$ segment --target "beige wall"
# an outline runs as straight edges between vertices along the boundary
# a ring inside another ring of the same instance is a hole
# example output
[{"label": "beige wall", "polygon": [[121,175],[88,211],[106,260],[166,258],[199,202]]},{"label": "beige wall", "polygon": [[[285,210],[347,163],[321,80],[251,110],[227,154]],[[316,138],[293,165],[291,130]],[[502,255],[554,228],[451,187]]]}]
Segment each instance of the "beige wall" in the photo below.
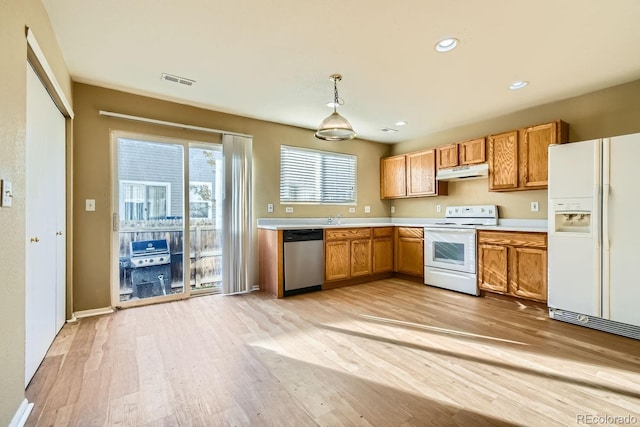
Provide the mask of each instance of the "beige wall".
[{"label": "beige wall", "polygon": [[0,224],[2,231],[0,242],[0,258],[2,265],[2,294],[0,305],[0,425],[8,425],[23,399],[24,395],[25,271],[25,189],[26,65],[27,49],[25,25],[32,29],[67,98],[71,100],[71,81],[45,11],[39,0],[0,0],[0,50],[1,54],[0,79],[0,155],[0,178],[12,181],[14,194],[12,208],[0,208]]},{"label": "beige wall", "polygon": [[[489,120],[437,133],[421,138],[394,145],[392,154],[400,154],[435,146],[469,139],[560,119],[570,124],[569,140],[573,142],[602,137],[640,132],[640,80],[633,82],[592,93],[516,112]],[[547,219],[547,190],[499,193],[488,191],[488,179],[477,180],[449,182],[449,196],[416,199],[396,200],[391,203],[396,208],[395,217],[439,217],[444,213],[436,213],[436,205],[481,204],[495,204],[499,206],[500,217],[514,219],[518,218]],[[531,201],[538,201],[541,209],[536,213],[530,212]]]},{"label": "beige wall", "polygon": [[[203,133],[100,116],[98,110],[103,110],[253,135],[254,177],[254,217],[313,217],[334,215],[340,213],[344,216],[364,216],[364,205],[371,205],[370,217],[389,216],[387,204],[379,199],[379,159],[389,153],[391,146],[359,140],[339,143],[318,141],[313,135],[313,131],[221,113],[88,85],[75,83],[74,88],[74,102],[76,117],[74,121],[74,284],[74,310],[78,311],[110,306],[109,272],[111,221],[110,192],[111,188],[110,151],[109,129],[121,130],[193,140],[217,141],[220,137]],[[349,214],[346,207],[334,206],[312,206],[294,205],[294,214],[285,214],[285,207],[279,204],[279,148],[282,144],[349,153],[358,155],[358,204],[356,213]],[[88,198],[96,200],[96,212],[84,212],[84,201]],[[274,214],[267,214],[267,203],[274,203]]]}]

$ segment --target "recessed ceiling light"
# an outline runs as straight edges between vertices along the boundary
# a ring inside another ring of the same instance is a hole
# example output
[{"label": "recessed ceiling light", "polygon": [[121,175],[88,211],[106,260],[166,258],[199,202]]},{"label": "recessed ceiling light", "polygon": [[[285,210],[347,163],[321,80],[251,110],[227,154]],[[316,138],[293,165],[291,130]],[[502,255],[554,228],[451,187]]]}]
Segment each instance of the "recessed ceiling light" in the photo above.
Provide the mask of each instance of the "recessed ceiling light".
[{"label": "recessed ceiling light", "polygon": [[511,90],[517,90],[525,87],[529,84],[528,83],[527,81],[516,81],[511,84],[510,84],[508,88]]},{"label": "recessed ceiling light", "polygon": [[391,133],[398,132],[398,130],[397,129],[389,128],[382,128],[381,131],[384,132]]},{"label": "recessed ceiling light", "polygon": [[408,122],[406,121],[399,121],[394,124],[397,126],[403,126],[407,125]]},{"label": "recessed ceiling light", "polygon": [[452,50],[458,45],[459,41],[458,39],[454,38],[444,38],[436,43],[435,47],[436,51],[441,52],[447,52]]}]

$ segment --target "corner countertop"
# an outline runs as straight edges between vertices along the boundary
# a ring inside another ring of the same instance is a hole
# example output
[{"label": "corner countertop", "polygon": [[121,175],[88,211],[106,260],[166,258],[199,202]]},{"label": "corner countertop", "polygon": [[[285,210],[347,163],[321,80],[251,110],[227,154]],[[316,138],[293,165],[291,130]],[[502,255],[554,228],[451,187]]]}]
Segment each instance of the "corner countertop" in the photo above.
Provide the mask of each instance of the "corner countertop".
[{"label": "corner countertop", "polygon": [[[339,224],[327,224],[327,218],[258,218],[257,225],[258,229],[279,230],[285,230],[314,228],[315,229],[373,227],[398,226],[415,227],[422,227],[442,221],[442,218],[399,218],[380,217],[376,218],[341,218]],[[497,226],[479,226],[478,230],[512,231],[529,232],[547,232],[547,220],[513,219],[499,219]]]}]

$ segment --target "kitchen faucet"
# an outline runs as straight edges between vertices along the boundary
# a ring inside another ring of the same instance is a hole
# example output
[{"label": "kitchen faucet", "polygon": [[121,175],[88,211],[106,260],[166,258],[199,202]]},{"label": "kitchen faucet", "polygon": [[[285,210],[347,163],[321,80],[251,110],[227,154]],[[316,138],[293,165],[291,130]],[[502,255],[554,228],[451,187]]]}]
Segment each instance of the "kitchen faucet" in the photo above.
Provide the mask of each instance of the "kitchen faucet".
[{"label": "kitchen faucet", "polygon": [[329,216],[327,223],[328,225],[332,225],[334,220],[336,221],[336,224],[340,225],[341,223],[341,214],[337,214],[335,217]]}]

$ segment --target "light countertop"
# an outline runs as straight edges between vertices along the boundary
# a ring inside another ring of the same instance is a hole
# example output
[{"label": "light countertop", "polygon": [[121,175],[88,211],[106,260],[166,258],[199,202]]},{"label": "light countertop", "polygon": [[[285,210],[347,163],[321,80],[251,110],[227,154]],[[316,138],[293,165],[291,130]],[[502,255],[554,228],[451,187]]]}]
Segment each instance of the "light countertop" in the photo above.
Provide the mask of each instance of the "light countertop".
[{"label": "light countertop", "polygon": [[[341,218],[339,224],[335,223],[327,224],[327,218],[258,218],[257,227],[261,229],[276,230],[308,229],[347,228],[370,227],[401,226],[412,227],[422,227],[442,221],[442,218],[381,218]],[[499,219],[498,226],[479,226],[478,230],[512,231],[529,232],[547,232],[547,220],[509,219]]]}]

